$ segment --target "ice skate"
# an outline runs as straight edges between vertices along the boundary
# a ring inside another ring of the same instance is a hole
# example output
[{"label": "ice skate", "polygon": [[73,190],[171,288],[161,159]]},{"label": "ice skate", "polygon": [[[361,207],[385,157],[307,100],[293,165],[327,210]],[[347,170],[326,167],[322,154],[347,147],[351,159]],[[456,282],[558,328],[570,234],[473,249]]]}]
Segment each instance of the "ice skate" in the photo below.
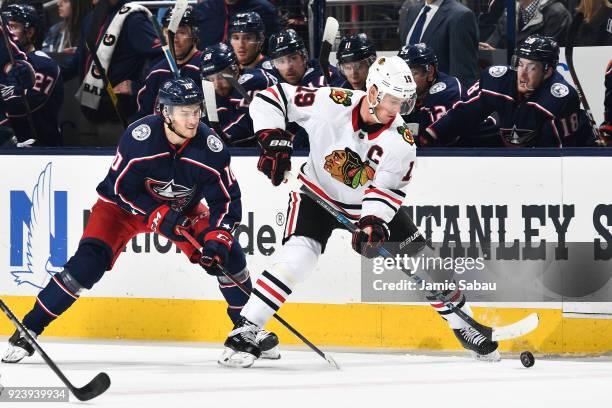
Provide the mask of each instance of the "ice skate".
[{"label": "ice skate", "polygon": [[[8,363],[17,363],[26,357],[34,355],[34,349],[26,339],[22,336],[17,329],[13,334],[8,340],[9,346],[4,355],[1,362]],[[35,339],[37,336],[34,332],[30,331],[28,332],[32,335]]]},{"label": "ice skate", "polygon": [[460,329],[453,329],[454,333],[464,348],[470,351],[474,359],[481,361],[496,362],[501,361],[501,357],[497,349],[498,347],[498,342],[489,340],[479,332],[470,326],[467,326]]},{"label": "ice skate", "polygon": [[219,364],[230,367],[239,367],[246,368],[251,366],[257,358],[261,357],[261,350],[256,340],[256,336],[261,329],[243,317],[236,324],[233,329],[229,334],[224,344],[225,348],[218,360]]},{"label": "ice skate", "polygon": [[261,350],[261,354],[260,358],[265,359],[277,360],[281,358],[280,352],[278,347],[279,341],[277,336],[274,332],[269,332],[263,329],[261,329],[256,335],[255,340]]}]

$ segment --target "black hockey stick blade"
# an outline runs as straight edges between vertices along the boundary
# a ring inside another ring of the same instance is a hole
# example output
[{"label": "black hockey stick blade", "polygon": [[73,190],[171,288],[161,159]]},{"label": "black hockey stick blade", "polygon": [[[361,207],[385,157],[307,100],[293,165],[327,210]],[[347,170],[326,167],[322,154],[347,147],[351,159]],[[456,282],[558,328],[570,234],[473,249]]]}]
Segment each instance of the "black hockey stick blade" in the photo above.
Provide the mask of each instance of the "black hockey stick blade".
[{"label": "black hockey stick blade", "polygon": [[[539,323],[539,319],[538,314],[534,313],[510,325],[498,327],[488,327],[478,322],[470,316],[457,307],[440,293],[430,291],[428,292],[459,317],[490,340],[508,340],[522,336],[536,329]],[[339,211],[321,198],[316,194],[305,184],[291,172],[287,171],[285,174],[285,180],[295,185],[298,189],[306,194],[316,203],[329,213],[352,234],[359,229],[356,225]],[[420,286],[423,281],[423,279],[417,275],[403,269],[402,270],[406,275]],[[385,258],[392,257],[392,255],[385,247],[381,247],[377,250],[381,256]]]},{"label": "black hockey stick blade", "polygon": [[319,58],[319,62],[320,68],[324,76],[326,84],[324,85],[329,86],[331,79],[329,68],[330,68],[329,57],[339,28],[339,24],[337,20],[333,17],[328,17],[325,25],[322,42],[320,50]]},{"label": "black hockey stick blade", "polygon": [[77,399],[84,401],[92,399],[105,392],[110,386],[110,377],[104,372],[98,374],[87,384],[80,388],[75,387],[67,378],[55,363],[42,348],[35,339],[22,324],[4,302],[0,298],[0,308],[13,324],[20,333],[43,359],[45,362],[67,387]]}]

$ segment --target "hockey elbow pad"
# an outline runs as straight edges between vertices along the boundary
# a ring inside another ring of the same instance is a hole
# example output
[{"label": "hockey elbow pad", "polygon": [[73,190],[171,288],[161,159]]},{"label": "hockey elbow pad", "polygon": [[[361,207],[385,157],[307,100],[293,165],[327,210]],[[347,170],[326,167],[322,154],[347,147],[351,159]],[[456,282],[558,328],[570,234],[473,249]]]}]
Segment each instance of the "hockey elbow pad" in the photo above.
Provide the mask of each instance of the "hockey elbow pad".
[{"label": "hockey elbow pad", "polygon": [[283,130],[277,128],[273,129],[264,129],[257,132],[258,142],[261,149],[261,154],[257,165],[258,170],[265,174],[271,181],[274,186],[280,185],[284,180],[284,176],[285,172],[291,170],[291,157],[293,150],[292,136]]}]

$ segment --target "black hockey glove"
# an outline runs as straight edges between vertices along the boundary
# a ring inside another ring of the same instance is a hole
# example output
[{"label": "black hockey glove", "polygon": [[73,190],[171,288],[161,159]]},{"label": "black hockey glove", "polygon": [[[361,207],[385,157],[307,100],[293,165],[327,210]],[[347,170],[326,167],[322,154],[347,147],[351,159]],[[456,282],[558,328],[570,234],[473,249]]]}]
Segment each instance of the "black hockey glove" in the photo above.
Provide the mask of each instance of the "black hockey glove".
[{"label": "black hockey glove", "polygon": [[15,95],[22,95],[24,91],[33,87],[35,80],[35,73],[31,65],[24,61],[16,61],[14,66],[12,66],[6,75],[5,85],[13,87],[13,91]]},{"label": "black hockey glove", "polygon": [[390,231],[386,222],[376,216],[368,215],[360,219],[356,225],[358,226],[359,230],[353,233],[352,240],[352,246],[355,251],[368,258],[374,258],[378,256],[377,250],[390,238]]},{"label": "black hockey glove", "polygon": [[261,154],[257,166],[259,171],[263,172],[272,182],[274,186],[280,185],[284,180],[284,172],[291,170],[291,157],[293,149],[292,136],[281,129],[264,129],[257,132],[258,142],[261,148]]},{"label": "black hockey glove", "polygon": [[599,128],[600,133],[607,143],[607,146],[611,146],[612,142],[612,123],[610,122],[603,122]]},{"label": "black hockey glove", "polygon": [[181,229],[188,230],[191,226],[191,220],[187,217],[172,209],[167,205],[163,204],[152,211],[145,217],[145,224],[154,232],[159,232],[167,238],[173,241],[184,242],[187,240],[181,235]]},{"label": "black hockey glove", "polygon": [[198,261],[208,274],[217,276],[222,274],[216,267],[217,264],[224,265],[229,255],[233,241],[233,238],[229,230],[218,228],[212,228],[205,231],[198,237],[198,241],[203,243],[202,254],[201,258]]}]

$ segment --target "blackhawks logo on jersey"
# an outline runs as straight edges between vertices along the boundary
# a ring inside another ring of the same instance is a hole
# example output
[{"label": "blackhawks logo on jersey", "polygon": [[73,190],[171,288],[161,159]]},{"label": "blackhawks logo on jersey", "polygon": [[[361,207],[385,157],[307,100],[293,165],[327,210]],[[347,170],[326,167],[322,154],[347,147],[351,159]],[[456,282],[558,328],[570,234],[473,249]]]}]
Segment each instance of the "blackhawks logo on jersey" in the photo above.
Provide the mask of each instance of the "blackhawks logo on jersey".
[{"label": "blackhawks logo on jersey", "polygon": [[353,94],[354,93],[348,90],[331,88],[330,97],[335,103],[340,104],[347,107],[351,105],[351,98]]},{"label": "blackhawks logo on jersey", "polygon": [[412,145],[414,145],[414,139],[412,133],[406,124],[402,124],[404,125],[397,127],[397,130],[400,135],[402,135],[403,139],[407,142]]},{"label": "blackhawks logo on jersey", "polygon": [[365,184],[374,177],[374,169],[370,166],[368,161],[363,162],[358,154],[346,147],[344,150],[335,150],[325,157],[324,171],[325,169],[333,178],[354,189]]}]

